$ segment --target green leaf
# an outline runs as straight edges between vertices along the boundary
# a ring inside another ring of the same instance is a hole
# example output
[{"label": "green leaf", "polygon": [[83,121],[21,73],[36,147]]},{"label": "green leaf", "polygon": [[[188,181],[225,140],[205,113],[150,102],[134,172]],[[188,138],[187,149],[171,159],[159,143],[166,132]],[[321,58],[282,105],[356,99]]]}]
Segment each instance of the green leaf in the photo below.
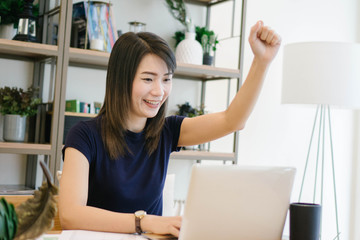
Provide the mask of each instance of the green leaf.
[{"label": "green leaf", "polygon": [[0,201],[0,239],[9,240],[13,239],[15,235],[17,230],[17,226],[18,222],[17,221],[17,217],[13,204],[9,204],[4,198],[1,198]]}]

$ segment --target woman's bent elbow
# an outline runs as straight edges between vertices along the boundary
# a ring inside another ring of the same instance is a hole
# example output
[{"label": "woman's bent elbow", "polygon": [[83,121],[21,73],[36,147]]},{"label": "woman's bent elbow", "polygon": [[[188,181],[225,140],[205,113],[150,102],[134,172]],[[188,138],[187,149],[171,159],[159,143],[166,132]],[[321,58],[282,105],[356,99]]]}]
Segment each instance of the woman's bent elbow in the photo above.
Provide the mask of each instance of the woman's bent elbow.
[{"label": "woman's bent elbow", "polygon": [[240,131],[244,129],[246,124],[246,122],[241,122],[243,123],[238,123],[235,127],[235,131]]},{"label": "woman's bent elbow", "polygon": [[75,225],[75,215],[74,211],[72,211],[70,207],[66,207],[64,208],[60,208],[59,211],[59,216],[62,229],[67,230],[71,229],[75,229],[76,228]]}]

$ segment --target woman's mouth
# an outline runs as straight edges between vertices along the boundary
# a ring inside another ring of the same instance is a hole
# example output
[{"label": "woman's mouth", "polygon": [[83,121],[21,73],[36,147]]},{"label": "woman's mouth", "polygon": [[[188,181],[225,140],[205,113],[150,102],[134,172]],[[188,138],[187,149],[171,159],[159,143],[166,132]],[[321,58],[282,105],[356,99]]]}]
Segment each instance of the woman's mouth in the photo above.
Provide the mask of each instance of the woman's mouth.
[{"label": "woman's mouth", "polygon": [[153,108],[158,107],[161,101],[157,101],[149,100],[144,99],[144,102],[149,106]]}]

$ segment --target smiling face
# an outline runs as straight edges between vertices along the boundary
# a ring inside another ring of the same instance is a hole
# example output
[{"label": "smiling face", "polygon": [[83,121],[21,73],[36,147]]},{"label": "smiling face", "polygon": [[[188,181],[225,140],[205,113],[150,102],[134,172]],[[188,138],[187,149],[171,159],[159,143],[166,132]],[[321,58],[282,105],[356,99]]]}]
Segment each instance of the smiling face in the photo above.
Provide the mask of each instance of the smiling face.
[{"label": "smiling face", "polygon": [[155,117],[163,103],[165,102],[171,92],[172,84],[172,74],[169,70],[165,62],[161,58],[154,54],[147,54],[142,59],[136,72],[132,88],[131,107],[128,120],[128,129],[132,131],[141,131],[145,126],[147,118],[151,118]]}]

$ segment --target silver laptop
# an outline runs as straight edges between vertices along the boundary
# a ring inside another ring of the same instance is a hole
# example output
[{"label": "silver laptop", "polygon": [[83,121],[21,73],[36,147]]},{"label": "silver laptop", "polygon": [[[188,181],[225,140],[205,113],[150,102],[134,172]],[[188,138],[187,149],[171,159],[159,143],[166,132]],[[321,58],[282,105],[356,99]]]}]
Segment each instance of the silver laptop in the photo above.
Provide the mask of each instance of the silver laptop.
[{"label": "silver laptop", "polygon": [[190,184],[183,217],[179,240],[220,240],[224,239],[229,240],[279,240],[281,239],[289,205],[290,197],[294,179],[295,172],[295,168],[283,167],[247,167],[234,165],[228,166],[216,166],[194,165],[192,169]]}]

